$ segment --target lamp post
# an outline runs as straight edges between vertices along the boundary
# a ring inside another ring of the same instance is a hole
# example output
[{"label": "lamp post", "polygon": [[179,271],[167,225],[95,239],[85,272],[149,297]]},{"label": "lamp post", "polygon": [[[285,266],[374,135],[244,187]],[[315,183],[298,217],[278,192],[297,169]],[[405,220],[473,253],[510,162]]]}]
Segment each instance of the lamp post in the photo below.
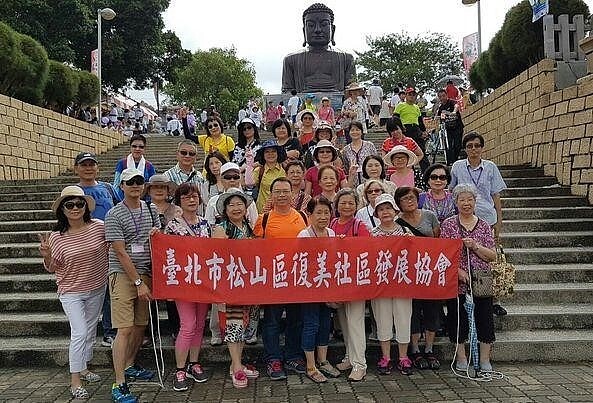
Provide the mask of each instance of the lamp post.
[{"label": "lamp post", "polygon": [[101,118],[101,110],[102,88],[102,72],[101,74],[102,67],[101,63],[102,55],[101,57],[102,49],[102,27],[101,29],[102,18],[108,21],[114,19],[116,15],[115,11],[110,8],[97,9],[98,42],[97,53],[97,73],[99,84],[99,88],[98,107],[96,116],[97,118],[97,122],[100,126]]},{"label": "lamp post", "polygon": [[477,3],[478,19],[478,54],[479,56],[482,52],[481,35],[481,13],[480,0],[462,0],[462,4],[467,5],[471,5]]}]

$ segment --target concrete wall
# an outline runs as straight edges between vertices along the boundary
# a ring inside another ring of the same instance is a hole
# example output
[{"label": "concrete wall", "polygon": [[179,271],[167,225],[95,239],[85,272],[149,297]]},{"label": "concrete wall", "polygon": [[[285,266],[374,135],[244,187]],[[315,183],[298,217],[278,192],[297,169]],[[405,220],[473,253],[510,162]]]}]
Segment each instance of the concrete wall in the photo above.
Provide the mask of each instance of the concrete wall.
[{"label": "concrete wall", "polygon": [[73,167],[73,158],[81,151],[89,151],[97,153],[102,153],[126,141],[125,137],[120,133],[100,128],[55,112],[14,99],[0,94],[0,180],[39,179],[52,177]]},{"label": "concrete wall", "polygon": [[546,174],[556,176],[561,185],[570,186],[573,194],[588,197],[589,202],[593,203],[593,166],[591,156],[593,149],[593,80],[586,78],[580,84],[556,91],[554,78],[556,67],[554,60],[545,59],[498,88],[491,94],[478,103],[467,108],[463,115],[466,131],[475,130],[484,136],[486,141],[485,156],[500,165],[512,165],[527,164],[538,167],[543,167]]}]

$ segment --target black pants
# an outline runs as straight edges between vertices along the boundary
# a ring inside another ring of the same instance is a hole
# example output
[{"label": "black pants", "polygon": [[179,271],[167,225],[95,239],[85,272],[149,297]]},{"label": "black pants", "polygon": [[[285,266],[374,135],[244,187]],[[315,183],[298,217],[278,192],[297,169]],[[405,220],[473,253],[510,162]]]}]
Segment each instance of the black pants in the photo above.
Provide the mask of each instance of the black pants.
[{"label": "black pants", "polygon": [[454,162],[458,160],[462,145],[461,144],[463,132],[463,128],[455,128],[451,129],[446,129],[447,135],[447,141],[448,145],[447,150],[447,164],[450,165]]},{"label": "black pants", "polygon": [[[482,298],[474,297],[474,315],[478,341],[485,343],[492,343],[495,341],[493,311],[493,297],[488,297]],[[469,326],[468,315],[464,305],[466,298],[466,294],[459,294],[459,312],[458,309],[457,298],[447,300],[447,324],[449,339],[454,345],[457,341],[457,318],[459,314],[459,343],[464,343],[468,340]]]},{"label": "black pants", "polygon": [[[418,145],[422,149],[423,154],[426,154],[425,148],[425,144],[426,140],[421,137],[422,133],[419,126],[414,124],[405,124],[406,131],[405,135],[413,139]],[[430,166],[428,159],[425,155],[422,160],[419,161],[420,167],[423,172]]]},{"label": "black pants", "polygon": [[423,330],[435,332],[439,329],[440,321],[440,312],[442,309],[442,301],[438,300],[433,300],[413,299],[412,304],[411,327],[411,334],[420,334]]}]

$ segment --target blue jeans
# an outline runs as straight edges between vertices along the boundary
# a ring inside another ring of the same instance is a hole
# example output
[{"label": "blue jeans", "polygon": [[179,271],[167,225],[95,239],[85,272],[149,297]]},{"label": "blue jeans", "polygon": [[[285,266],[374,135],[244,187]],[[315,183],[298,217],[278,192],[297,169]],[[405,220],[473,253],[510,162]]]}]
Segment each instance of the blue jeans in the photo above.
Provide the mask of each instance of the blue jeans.
[{"label": "blue jeans", "polygon": [[307,352],[315,351],[316,346],[327,346],[329,342],[330,324],[330,308],[324,303],[306,303],[301,306],[303,327],[302,332],[302,349]]},{"label": "blue jeans", "polygon": [[286,361],[304,358],[301,348],[301,335],[302,331],[301,310],[301,305],[297,304],[287,304],[285,305],[266,305],[264,308],[264,316],[262,326],[262,337],[264,348],[264,361],[277,360],[282,360],[282,353],[280,349],[280,338],[282,313],[286,308],[286,325],[284,330],[285,336],[285,352],[284,357]]},{"label": "blue jeans", "polygon": [[111,309],[109,288],[107,288],[103,302],[102,311],[102,318],[101,322],[103,330],[103,337],[116,337],[116,330],[112,328],[111,317]]}]

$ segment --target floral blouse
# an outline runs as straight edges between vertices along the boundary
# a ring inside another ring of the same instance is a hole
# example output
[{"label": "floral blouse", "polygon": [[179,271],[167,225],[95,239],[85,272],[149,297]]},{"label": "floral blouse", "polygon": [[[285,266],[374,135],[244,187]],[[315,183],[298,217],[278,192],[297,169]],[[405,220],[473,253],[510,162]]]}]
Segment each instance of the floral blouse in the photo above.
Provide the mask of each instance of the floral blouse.
[{"label": "floral blouse", "polygon": [[189,224],[183,217],[179,218],[173,218],[167,225],[165,229],[165,233],[171,235],[191,236],[202,237],[211,237],[211,229],[207,221],[203,218],[198,216],[198,220],[197,224]]}]

